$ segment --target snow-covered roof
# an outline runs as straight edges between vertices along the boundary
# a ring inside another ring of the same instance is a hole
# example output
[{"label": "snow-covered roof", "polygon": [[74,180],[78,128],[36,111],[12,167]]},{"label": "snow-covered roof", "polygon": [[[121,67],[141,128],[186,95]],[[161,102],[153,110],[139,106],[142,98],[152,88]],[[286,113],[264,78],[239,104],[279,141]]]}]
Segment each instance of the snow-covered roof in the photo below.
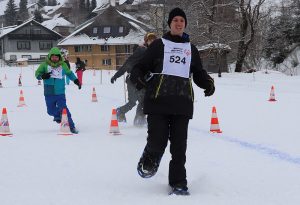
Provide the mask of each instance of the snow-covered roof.
[{"label": "snow-covered roof", "polygon": [[227,51],[231,50],[230,46],[226,44],[216,43],[210,43],[212,44],[208,44],[201,46],[197,46],[198,51],[200,51],[212,49],[218,49],[229,50]]},{"label": "snow-covered roof", "polygon": [[54,17],[53,19],[47,20],[43,22],[42,23],[43,26],[47,27],[47,28],[52,30],[53,29],[56,27],[60,26],[69,27],[76,27],[73,24],[62,17]]},{"label": "snow-covered roof", "polygon": [[0,38],[8,33],[9,33],[15,29],[16,26],[17,28],[17,25],[12,25],[14,26],[11,26],[0,28]]},{"label": "snow-covered roof", "polygon": [[149,25],[145,24],[145,23],[138,20],[132,16],[126,13],[122,12],[121,12],[117,10],[118,13],[126,18],[130,19],[131,20],[139,23],[149,28],[151,27],[152,30],[153,28]]},{"label": "snow-covered roof", "polygon": [[100,11],[101,11],[109,7],[111,5],[108,3],[101,3],[99,6],[97,3],[97,7],[91,12],[98,13]]},{"label": "snow-covered roof", "polygon": [[21,24],[17,26],[16,26],[13,28],[9,30],[4,31],[4,33],[0,35],[0,39],[1,38],[7,34],[12,32],[18,29],[31,22],[33,22],[40,25],[44,27],[50,31],[55,33],[60,36],[62,35],[44,26],[38,22],[33,19],[30,19]]},{"label": "snow-covered roof", "polygon": [[44,20],[48,20],[53,18],[45,14],[41,14]]},{"label": "snow-covered roof", "polygon": [[65,39],[57,44],[61,46],[66,45],[104,45],[102,44],[111,45],[119,45],[136,44],[140,44],[143,40],[144,35],[141,35],[141,33],[133,30],[131,29],[128,35],[120,37],[99,38],[97,37],[89,37],[88,35],[84,34],[79,35],[75,36],[69,36],[65,38]]},{"label": "snow-covered roof", "polygon": [[78,29],[64,39],[60,42],[59,41],[59,45],[82,45],[87,44],[85,45],[96,44],[107,44],[111,45],[124,44],[138,44],[142,42],[143,41],[143,37],[146,32],[144,28],[141,27],[145,27],[151,29],[151,27],[150,26],[140,21],[139,21],[130,15],[119,11],[116,8],[116,10],[122,17],[126,18],[128,22],[132,27],[129,32],[128,35],[124,36],[116,37],[101,38],[95,37],[90,37],[85,34],[77,35],[78,34],[83,30],[95,22],[96,20],[101,14],[100,14],[92,19],[89,20],[83,24],[78,27]]},{"label": "snow-covered roof", "polygon": [[54,6],[45,6],[41,9],[47,13],[47,15],[50,15],[56,11],[64,5],[62,4]]}]

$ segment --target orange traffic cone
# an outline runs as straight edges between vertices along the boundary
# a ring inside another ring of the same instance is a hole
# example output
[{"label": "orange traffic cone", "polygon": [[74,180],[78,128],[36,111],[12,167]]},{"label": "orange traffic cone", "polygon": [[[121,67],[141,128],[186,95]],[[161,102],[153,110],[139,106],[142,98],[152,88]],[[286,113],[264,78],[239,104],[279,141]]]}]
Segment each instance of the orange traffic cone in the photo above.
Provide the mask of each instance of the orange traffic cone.
[{"label": "orange traffic cone", "polygon": [[272,85],[270,93],[270,96],[269,101],[272,102],[276,101],[275,96],[274,90],[274,86]]},{"label": "orange traffic cone", "polygon": [[222,133],[222,132],[219,127],[219,124],[217,115],[215,106],[213,106],[212,111],[211,121],[210,132],[215,133]]},{"label": "orange traffic cone", "polygon": [[3,88],[1,80],[0,81],[0,88]]},{"label": "orange traffic cone", "polygon": [[67,111],[65,107],[62,112],[62,117],[60,127],[61,125],[60,130],[60,131],[59,135],[63,135],[65,136],[69,135],[73,135],[70,130],[70,128],[68,120]]},{"label": "orange traffic cone", "polygon": [[21,107],[26,106],[25,101],[23,94],[23,93],[22,89],[20,92],[19,103],[18,107]]},{"label": "orange traffic cone", "polygon": [[114,135],[120,135],[121,133],[120,134],[117,118],[116,113],[116,109],[113,109],[112,112],[112,116],[111,121],[109,134],[110,133]]},{"label": "orange traffic cone", "polygon": [[41,80],[38,80],[38,85],[41,85]]},{"label": "orange traffic cone", "polygon": [[95,88],[96,87],[93,87],[92,96],[92,102],[98,102],[96,93]]},{"label": "orange traffic cone", "polygon": [[18,80],[18,86],[22,86],[21,78],[21,74]]},{"label": "orange traffic cone", "polygon": [[2,113],[2,115],[0,123],[0,136],[10,136],[13,134],[10,132],[8,119],[7,115],[7,111],[6,108],[3,108]]}]

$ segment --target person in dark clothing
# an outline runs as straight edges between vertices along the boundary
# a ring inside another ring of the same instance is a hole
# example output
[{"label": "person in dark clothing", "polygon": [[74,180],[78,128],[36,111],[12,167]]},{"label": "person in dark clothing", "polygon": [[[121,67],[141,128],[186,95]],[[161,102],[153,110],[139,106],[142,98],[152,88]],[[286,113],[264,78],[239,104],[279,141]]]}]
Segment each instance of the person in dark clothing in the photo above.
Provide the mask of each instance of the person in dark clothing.
[{"label": "person in dark clothing", "polygon": [[147,33],[144,38],[144,43],[142,46],[138,46],[135,50],[133,54],[129,57],[123,65],[115,74],[111,79],[111,83],[114,83],[116,80],[118,78],[125,74],[127,71],[128,75],[126,77],[126,81],[128,93],[128,102],[124,105],[116,109],[117,113],[117,118],[119,122],[126,122],[126,118],[125,114],[130,110],[136,105],[136,101],[138,101],[138,103],[134,120],[134,125],[138,126],[142,126],[146,124],[146,120],[145,115],[143,112],[143,105],[145,89],[137,90],[130,80],[129,81],[130,73],[132,69],[142,57],[146,50],[149,45],[157,38],[155,34],[153,33]]},{"label": "person in dark clothing", "polygon": [[78,81],[79,79],[81,86],[83,82],[82,80],[83,78],[83,73],[86,69],[85,68],[85,63],[83,61],[82,62],[78,56],[76,59],[76,64],[75,62],[76,66],[76,71],[75,71],[77,75]]},{"label": "person in dark clothing", "polygon": [[[61,50],[60,50],[62,55],[64,59],[64,61],[67,65],[69,69],[71,69],[70,64],[68,58],[68,53],[69,55],[68,50],[62,48]],[[66,74],[65,78],[66,80],[66,84],[69,85],[70,83],[70,79]]]},{"label": "person in dark clothing", "polygon": [[[212,96],[215,90],[214,81],[202,67],[201,60],[197,48],[189,42],[189,35],[183,32],[187,24],[186,16],[183,10],[179,8],[175,8],[169,13],[168,24],[171,30],[164,34],[162,38],[154,41],[148,48],[143,57],[133,69],[131,73],[130,79],[135,86],[139,89],[146,87],[146,91],[144,101],[144,113],[148,115],[147,119],[148,125],[148,133],[147,142],[137,167],[138,172],[141,177],[146,178],[152,177],[157,171],[169,139],[170,143],[170,151],[172,158],[169,164],[169,184],[173,193],[183,195],[189,195],[187,184],[185,163],[186,161],[187,136],[189,120],[193,118],[193,110],[194,94],[191,79],[193,78],[194,83],[199,87],[204,89],[205,96]],[[150,71],[153,74],[146,81],[144,76]]]}]

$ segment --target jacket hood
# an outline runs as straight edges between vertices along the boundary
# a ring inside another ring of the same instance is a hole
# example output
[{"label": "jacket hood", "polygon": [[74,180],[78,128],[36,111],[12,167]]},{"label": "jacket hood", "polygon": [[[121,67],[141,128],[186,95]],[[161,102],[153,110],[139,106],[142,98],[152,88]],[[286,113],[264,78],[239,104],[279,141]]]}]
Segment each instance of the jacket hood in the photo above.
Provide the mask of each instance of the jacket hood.
[{"label": "jacket hood", "polygon": [[[47,64],[51,65],[53,67],[57,67],[61,65],[62,65],[62,64],[64,61],[64,59],[61,53],[59,48],[55,47],[53,47],[49,52],[46,60]],[[56,63],[51,61],[51,56],[53,55],[58,55],[60,58],[61,59],[57,62]]]}]

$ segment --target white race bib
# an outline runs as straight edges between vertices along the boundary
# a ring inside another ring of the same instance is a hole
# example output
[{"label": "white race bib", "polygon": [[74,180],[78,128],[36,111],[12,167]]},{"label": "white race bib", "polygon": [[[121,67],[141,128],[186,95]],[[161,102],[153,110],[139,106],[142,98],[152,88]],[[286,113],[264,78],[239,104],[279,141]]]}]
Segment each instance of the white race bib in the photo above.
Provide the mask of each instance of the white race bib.
[{"label": "white race bib", "polygon": [[62,70],[63,70],[61,66],[60,66],[56,68],[54,68],[49,65],[48,66],[48,72],[51,72],[51,78],[63,79],[61,78],[63,78],[62,75]]},{"label": "white race bib", "polygon": [[191,55],[191,45],[188,41],[188,43],[175,43],[171,41],[162,38],[162,41],[164,45],[164,56],[163,69],[162,74],[169,75],[177,76],[185,78],[189,78],[190,73]]}]

